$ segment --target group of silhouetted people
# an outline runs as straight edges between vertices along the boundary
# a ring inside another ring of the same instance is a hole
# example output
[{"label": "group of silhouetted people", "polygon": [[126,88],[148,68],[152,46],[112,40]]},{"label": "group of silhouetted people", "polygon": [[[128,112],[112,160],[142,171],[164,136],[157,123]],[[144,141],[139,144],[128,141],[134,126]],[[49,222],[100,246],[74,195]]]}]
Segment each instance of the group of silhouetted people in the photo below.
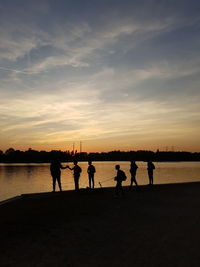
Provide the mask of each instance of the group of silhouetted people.
[{"label": "group of silhouetted people", "polygon": [[[120,192],[123,196],[124,195],[124,191],[122,186],[122,182],[126,180],[127,178],[125,172],[120,169],[120,165],[116,165],[115,168],[117,172],[117,174],[115,178],[113,179],[117,182],[116,185],[115,189],[116,195],[119,195]],[[134,182],[135,184],[137,189],[139,189],[138,182],[137,184],[136,178],[136,174],[138,167],[135,161],[131,161],[130,167],[131,181],[129,189],[131,190]],[[149,185],[153,185],[153,170],[155,169],[155,165],[151,162],[153,161],[148,161],[147,164],[147,168],[149,181]]]},{"label": "group of silhouetted people", "polygon": [[[61,180],[61,169],[68,169],[72,171],[73,171],[73,173],[75,189],[77,192],[79,189],[79,181],[80,175],[82,171],[81,167],[78,165],[78,161],[76,160],[73,161],[74,165],[72,168],[67,165],[64,168],[58,159],[54,159],[53,161],[52,159],[50,166],[50,170],[53,182],[53,192],[55,192],[56,182],[57,181],[60,191],[62,191]],[[120,169],[120,165],[116,165],[115,167],[116,171],[117,171],[116,176],[114,179],[116,182],[115,192],[118,196],[120,192],[123,196],[124,195],[124,191],[121,183],[127,179],[126,175],[124,171]],[[89,183],[89,188],[94,190],[95,182],[94,176],[96,171],[95,167],[92,163],[92,161],[88,161],[88,166],[87,170]],[[130,167],[131,181],[129,189],[131,190],[134,182],[135,185],[138,190],[139,188],[138,184],[136,180],[136,175],[138,167],[135,161],[131,161]],[[148,161],[147,164],[147,169],[149,181],[149,185],[153,185],[153,170],[155,169],[155,165],[151,162],[153,161]]]},{"label": "group of silhouetted people", "polygon": [[[81,167],[78,165],[78,161],[76,160],[73,161],[74,165],[71,169],[68,165],[64,167],[60,162],[58,159],[54,159],[53,161],[52,159],[50,166],[50,170],[53,181],[53,192],[55,192],[55,188],[56,182],[57,181],[60,191],[62,191],[61,180],[61,169],[67,169],[67,168],[73,171],[74,182],[75,186],[75,190],[78,191],[79,189],[79,181],[80,175],[82,171]],[[91,161],[89,161],[88,164],[89,165],[87,170],[88,174],[89,182],[89,188],[94,188],[94,174],[96,171],[95,167],[93,166]]]}]

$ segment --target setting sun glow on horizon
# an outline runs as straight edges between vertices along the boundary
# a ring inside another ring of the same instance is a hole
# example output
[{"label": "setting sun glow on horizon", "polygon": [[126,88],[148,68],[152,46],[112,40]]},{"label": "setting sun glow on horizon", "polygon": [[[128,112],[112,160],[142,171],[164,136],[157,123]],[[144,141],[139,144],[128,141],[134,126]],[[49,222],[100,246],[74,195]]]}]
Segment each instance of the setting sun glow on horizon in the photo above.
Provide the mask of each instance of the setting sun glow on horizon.
[{"label": "setting sun glow on horizon", "polygon": [[84,152],[105,152],[115,150],[127,151],[132,150],[170,150],[200,152],[199,136],[200,130],[200,57],[199,46],[200,36],[199,32],[200,26],[199,14],[196,5],[197,1],[176,1],[176,4],[166,1],[110,1],[108,6],[107,1],[63,1],[40,1],[22,0],[18,6],[18,0],[13,2],[4,2],[0,4],[1,30],[0,63],[0,150],[4,151],[10,147],[15,149],[26,150],[30,148],[38,150],[72,150],[73,142],[78,152],[81,140]]}]

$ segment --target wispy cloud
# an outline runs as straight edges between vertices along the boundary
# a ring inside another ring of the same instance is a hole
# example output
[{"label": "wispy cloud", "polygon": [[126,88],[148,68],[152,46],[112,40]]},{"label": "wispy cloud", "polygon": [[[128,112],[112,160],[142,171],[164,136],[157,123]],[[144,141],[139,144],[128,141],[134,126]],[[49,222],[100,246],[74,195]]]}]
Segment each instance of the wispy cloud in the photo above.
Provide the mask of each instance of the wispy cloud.
[{"label": "wispy cloud", "polygon": [[27,75],[32,74],[36,74],[39,72],[35,72],[31,71],[33,72],[20,70],[8,68],[0,67],[0,70],[10,71],[11,72],[23,74],[27,74]]}]

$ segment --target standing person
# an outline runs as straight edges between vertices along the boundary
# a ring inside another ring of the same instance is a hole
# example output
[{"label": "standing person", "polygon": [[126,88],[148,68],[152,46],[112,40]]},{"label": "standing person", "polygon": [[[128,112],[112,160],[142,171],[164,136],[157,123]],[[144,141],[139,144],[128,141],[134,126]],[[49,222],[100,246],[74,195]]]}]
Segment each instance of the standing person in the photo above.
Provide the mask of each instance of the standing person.
[{"label": "standing person", "polygon": [[136,162],[132,160],[131,163],[130,167],[131,179],[130,190],[132,187],[133,183],[133,181],[138,189],[138,185],[136,179],[136,174],[138,167],[136,163],[134,163]]},{"label": "standing person", "polygon": [[120,191],[123,196],[124,194],[124,193],[122,185],[122,181],[125,181],[126,180],[126,176],[124,172],[124,170],[123,172],[120,168],[120,165],[116,165],[115,168],[117,171],[117,176],[113,179],[116,181],[117,181],[115,189],[115,192],[118,197]]},{"label": "standing person", "polygon": [[76,160],[74,160],[74,167],[72,168],[69,167],[70,170],[73,170],[74,181],[75,185],[75,190],[78,191],[79,189],[79,182],[80,174],[82,171],[81,167],[78,165],[78,161]]},{"label": "standing person", "polygon": [[60,191],[60,192],[62,191],[61,180],[61,169],[65,169],[69,167],[68,166],[64,167],[62,165],[58,159],[53,159],[51,162],[50,166],[50,170],[53,182],[53,192],[55,192],[56,182],[57,181]]},{"label": "standing person", "polygon": [[91,181],[92,183],[92,187],[94,190],[94,174],[96,171],[95,167],[94,166],[93,164],[92,166],[92,161],[88,161],[88,165],[89,165],[87,170],[88,174],[89,182],[89,188],[91,188]]},{"label": "standing person", "polygon": [[153,161],[148,161],[147,164],[147,168],[149,180],[149,185],[153,185],[153,170],[155,169],[155,165],[151,162]]}]

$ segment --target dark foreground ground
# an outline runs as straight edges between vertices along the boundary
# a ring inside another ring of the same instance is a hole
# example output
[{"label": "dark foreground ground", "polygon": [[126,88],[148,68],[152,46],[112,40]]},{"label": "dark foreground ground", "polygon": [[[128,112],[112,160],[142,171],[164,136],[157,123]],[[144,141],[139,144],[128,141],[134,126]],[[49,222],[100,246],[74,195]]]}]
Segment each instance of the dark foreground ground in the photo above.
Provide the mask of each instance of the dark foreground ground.
[{"label": "dark foreground ground", "polygon": [[159,266],[182,267],[200,267],[200,183],[190,183],[186,184],[158,185],[152,187],[146,186],[141,187],[140,193],[134,190],[126,193],[126,198],[114,199],[114,188],[90,191],[84,190],[78,193],[72,192],[42,194],[26,197],[0,206],[0,266],[24,266],[28,267],[37,266],[119,266],[142,266],[155,267]]}]

